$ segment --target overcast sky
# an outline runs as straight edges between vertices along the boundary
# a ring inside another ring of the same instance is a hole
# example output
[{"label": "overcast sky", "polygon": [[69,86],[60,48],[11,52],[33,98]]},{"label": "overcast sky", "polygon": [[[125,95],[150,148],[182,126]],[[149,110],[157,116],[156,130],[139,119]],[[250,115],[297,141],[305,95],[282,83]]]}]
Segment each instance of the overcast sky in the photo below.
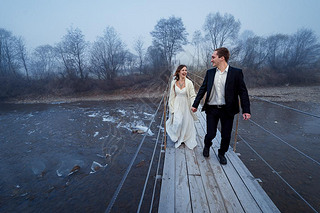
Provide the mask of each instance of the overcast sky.
[{"label": "overcast sky", "polygon": [[0,0],[0,27],[12,32],[15,36],[22,36],[25,40],[29,48],[34,48],[40,45],[48,44],[53,45],[59,42],[70,26],[77,27],[81,30],[85,36],[86,40],[93,42],[98,36],[102,36],[104,29],[108,26],[113,26],[130,49],[132,49],[133,43],[138,37],[142,37],[147,45],[151,45],[151,37],[150,33],[161,18],[168,18],[173,15],[181,18],[189,34],[190,41],[195,30],[201,30],[206,17],[210,12],[214,13],[219,12],[222,14],[227,13],[232,14],[236,20],[240,20],[241,24],[241,32],[245,30],[251,30],[257,35],[264,36],[278,33],[291,34],[304,27],[312,29],[319,37],[320,33],[319,14],[320,0],[227,0],[223,1],[209,0],[185,0],[181,1],[173,0],[160,0],[156,1],[148,0],[36,0]]}]

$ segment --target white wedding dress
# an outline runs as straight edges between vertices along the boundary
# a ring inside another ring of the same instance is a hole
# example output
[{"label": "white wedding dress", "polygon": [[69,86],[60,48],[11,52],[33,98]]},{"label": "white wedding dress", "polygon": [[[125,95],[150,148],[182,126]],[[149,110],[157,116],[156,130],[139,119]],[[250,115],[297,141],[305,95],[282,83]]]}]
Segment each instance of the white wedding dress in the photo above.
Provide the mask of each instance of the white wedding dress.
[{"label": "white wedding dress", "polygon": [[167,132],[173,142],[175,142],[175,148],[179,147],[183,142],[189,149],[193,149],[197,145],[196,138],[196,132],[194,124],[194,120],[191,113],[192,113],[191,108],[189,105],[188,100],[186,87],[180,89],[175,83],[175,90],[176,96],[174,102],[174,113],[169,115],[169,119],[166,122]]}]

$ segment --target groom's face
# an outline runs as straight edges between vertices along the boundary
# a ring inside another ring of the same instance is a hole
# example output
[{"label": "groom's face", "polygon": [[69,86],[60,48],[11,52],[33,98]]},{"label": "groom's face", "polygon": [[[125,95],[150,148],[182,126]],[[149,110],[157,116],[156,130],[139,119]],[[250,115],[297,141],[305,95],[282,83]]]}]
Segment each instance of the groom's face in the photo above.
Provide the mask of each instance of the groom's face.
[{"label": "groom's face", "polygon": [[214,51],[214,54],[213,52],[211,60],[213,67],[217,67],[221,61],[222,60],[222,56],[221,58],[218,57],[217,52],[218,51]]}]

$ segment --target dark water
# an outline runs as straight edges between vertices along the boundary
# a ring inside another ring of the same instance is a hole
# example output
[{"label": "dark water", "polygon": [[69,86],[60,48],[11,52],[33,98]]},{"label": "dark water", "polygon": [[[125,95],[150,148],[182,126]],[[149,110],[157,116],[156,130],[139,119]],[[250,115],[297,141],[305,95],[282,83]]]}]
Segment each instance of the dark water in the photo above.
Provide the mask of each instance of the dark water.
[{"label": "dark water", "polygon": [[[24,105],[2,104],[0,112],[0,147],[1,151],[0,176],[0,212],[104,212],[108,205],[144,135],[131,133],[133,129],[143,129],[148,127],[151,121],[159,100],[135,100],[133,101],[111,102],[91,102]],[[114,205],[112,212],[133,212],[137,210],[158,131],[158,126],[160,122],[161,114],[160,112],[148,135]],[[156,161],[152,170],[142,208],[149,210],[153,185],[156,174],[155,170],[159,152],[159,144],[155,157]],[[158,208],[159,187],[157,187],[154,212]],[[72,169],[79,170],[72,174]]]},{"label": "dark water", "polygon": [[[260,125],[265,129],[273,133],[273,135],[267,132],[251,122],[244,121],[240,118],[239,129],[239,133],[262,157],[277,172],[317,211],[320,212],[320,165],[308,158],[309,157],[320,163],[320,118],[316,118],[261,101],[252,101],[252,120]],[[262,180],[261,184],[267,193],[282,212],[315,212],[266,165],[239,137],[236,151],[241,154],[241,158],[253,175]],[[291,102],[282,102],[281,104],[288,106],[320,116],[320,109],[319,104],[313,103]],[[292,148],[280,140],[281,139],[304,153],[307,157]],[[274,135],[278,136],[278,139]]]},{"label": "dark water", "polygon": [[[104,212],[116,190],[143,136],[139,134],[133,134],[132,129],[144,128],[148,126],[156,109],[159,100],[133,100],[117,102],[90,102],[23,105],[5,104],[0,105],[0,176],[0,212]],[[240,119],[239,128],[239,133],[278,173],[318,211],[320,211],[320,166],[252,123]],[[320,162],[320,119],[308,116],[261,101],[252,101],[252,120],[315,160]],[[241,154],[241,158],[255,177],[261,179],[261,185],[282,212],[313,212],[306,204],[238,137],[237,152]],[[146,139],[114,205],[112,212],[136,212],[137,210],[156,138],[161,115],[159,112]],[[149,211],[154,180],[157,160],[153,166],[144,201],[142,205],[142,212]],[[318,104],[308,103],[292,102],[282,104],[319,115],[320,111]],[[157,211],[160,181],[157,186],[153,212]],[[69,175],[74,166],[79,166],[81,170]],[[155,160],[158,159],[158,145]]]}]

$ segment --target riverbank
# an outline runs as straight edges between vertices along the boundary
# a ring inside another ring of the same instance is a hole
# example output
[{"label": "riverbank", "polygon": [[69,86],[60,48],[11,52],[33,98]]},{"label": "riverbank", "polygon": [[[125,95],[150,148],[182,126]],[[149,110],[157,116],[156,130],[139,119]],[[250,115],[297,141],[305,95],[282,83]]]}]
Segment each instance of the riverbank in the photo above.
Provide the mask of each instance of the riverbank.
[{"label": "riverbank", "polygon": [[249,91],[249,95],[254,96],[255,96],[266,99],[270,101],[283,102],[291,102],[298,101],[303,102],[320,103],[320,86],[300,86],[302,87],[294,86],[287,86],[283,87],[276,87],[260,88],[256,88],[248,89]]},{"label": "riverbank", "polygon": [[[68,103],[82,101],[99,101],[124,100],[128,100],[136,98],[161,98],[164,91],[159,87],[153,87],[153,89],[145,88],[137,90],[133,89],[132,90],[122,89],[115,91],[111,93],[97,93],[93,94],[91,93],[79,94],[72,96],[56,96],[52,95],[44,96],[29,96],[14,98],[4,101],[7,103],[25,104],[48,103],[54,103],[59,102]],[[283,87],[275,87],[253,88],[248,88],[249,95],[267,99],[271,101],[279,101],[281,102],[296,101],[318,103],[320,103],[320,86],[285,86]]]}]

